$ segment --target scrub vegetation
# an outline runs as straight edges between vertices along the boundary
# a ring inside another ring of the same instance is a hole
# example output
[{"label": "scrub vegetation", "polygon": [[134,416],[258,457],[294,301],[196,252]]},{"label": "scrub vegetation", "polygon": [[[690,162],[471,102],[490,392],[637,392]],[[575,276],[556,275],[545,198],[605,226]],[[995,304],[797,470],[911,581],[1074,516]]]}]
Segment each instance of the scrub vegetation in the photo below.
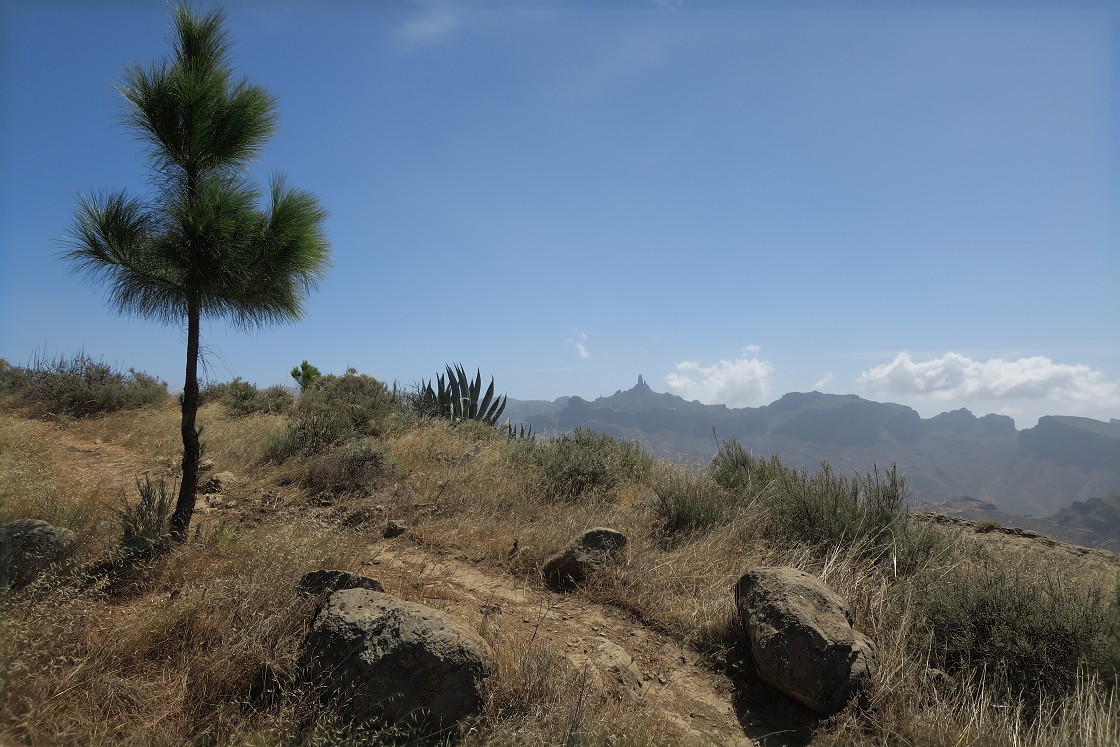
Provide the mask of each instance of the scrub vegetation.
[{"label": "scrub vegetation", "polygon": [[[88,387],[72,364],[0,367],[0,521],[37,517],[76,531],[78,558],[22,588],[5,592],[0,607],[0,744],[406,744],[411,734],[345,722],[301,682],[298,655],[315,607],[295,590],[302,573],[332,567],[379,577],[389,592],[459,614],[494,647],[499,663],[482,716],[442,740],[470,744],[654,745],[719,743],[737,732],[767,744],[862,745],[1111,745],[1120,742],[1120,568],[1114,556],[939,525],[908,514],[904,476],[891,468],[849,477],[827,466],[807,474],[725,442],[709,466],[698,472],[655,461],[634,444],[590,431],[516,439],[504,425],[427,414],[421,391],[406,393],[357,372],[321,376],[293,402],[239,380],[212,386],[199,411],[205,475],[227,472],[237,477],[218,495],[205,496],[183,543],[165,542],[179,462],[177,401],[136,371],[107,386]],[[820,721],[781,704],[750,674],[730,591],[741,573],[765,565],[793,565],[820,577],[849,601],[857,627],[876,641],[882,660],[871,701]],[[630,538],[623,562],[595,573],[589,583],[568,595],[553,594],[538,577],[541,564],[578,532],[594,526],[616,527]],[[634,660],[651,680],[641,700],[595,685],[568,652],[576,630],[622,644],[657,639]],[[714,688],[731,708],[727,719],[684,730],[691,710],[658,683],[685,669]],[[483,603],[487,584],[522,590],[528,601],[499,615]],[[479,596],[448,594],[441,573],[456,575]],[[390,541],[381,535],[387,517],[408,523],[408,534]],[[80,390],[84,408],[74,409],[72,397],[31,393]],[[563,599],[574,603],[565,619],[551,612]],[[147,393],[140,399],[120,395],[131,386]]]}]

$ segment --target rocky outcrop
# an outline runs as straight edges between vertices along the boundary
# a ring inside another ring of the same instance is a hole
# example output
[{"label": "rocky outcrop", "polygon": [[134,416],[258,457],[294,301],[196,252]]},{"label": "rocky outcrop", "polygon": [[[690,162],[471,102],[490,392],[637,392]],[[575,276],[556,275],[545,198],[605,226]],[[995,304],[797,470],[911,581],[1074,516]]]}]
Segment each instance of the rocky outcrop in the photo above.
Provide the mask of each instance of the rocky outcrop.
[{"label": "rocky outcrop", "polygon": [[614,560],[627,545],[627,538],[614,529],[599,527],[588,530],[574,539],[566,549],[550,558],[542,567],[542,575],[548,584],[557,590],[568,590],[585,581],[590,571]]},{"label": "rocky outcrop", "polygon": [[0,587],[19,588],[53,565],[64,562],[70,557],[76,546],[76,538],[71,530],[54,526],[45,521],[32,519],[25,519],[0,524]]},{"label": "rocky outcrop", "polygon": [[752,570],[742,577],[735,587],[736,606],[748,640],[756,671],[762,680],[821,714],[831,714],[841,709],[854,699],[867,695],[878,666],[877,648],[865,635],[853,629],[851,612],[843,598],[815,577],[794,568],[776,567]]},{"label": "rocky outcrop", "polygon": [[377,719],[435,729],[449,727],[479,713],[483,705],[482,683],[496,670],[494,655],[484,640],[442,612],[365,588],[334,592],[318,612],[307,640],[303,660],[312,682],[345,720],[357,723]]}]

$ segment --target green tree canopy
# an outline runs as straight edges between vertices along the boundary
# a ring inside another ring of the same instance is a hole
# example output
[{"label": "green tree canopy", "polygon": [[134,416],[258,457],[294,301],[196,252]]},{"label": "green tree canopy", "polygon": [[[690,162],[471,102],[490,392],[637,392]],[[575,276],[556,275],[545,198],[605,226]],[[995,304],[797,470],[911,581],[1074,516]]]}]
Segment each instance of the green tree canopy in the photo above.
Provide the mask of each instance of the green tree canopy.
[{"label": "green tree canopy", "polygon": [[306,392],[317,380],[321,378],[321,373],[319,369],[305,360],[298,366],[293,367],[290,373],[291,377],[296,381],[300,388],[301,392]]},{"label": "green tree canopy", "polygon": [[125,123],[146,146],[153,176],[154,192],[141,198],[121,191],[80,196],[65,258],[78,271],[106,288],[109,302],[119,313],[130,313],[166,324],[187,324],[186,373],[182,400],[183,478],[172,522],[173,536],[184,538],[194,506],[200,450],[196,418],[199,400],[197,371],[201,316],[224,318],[240,328],[252,328],[299,319],[305,297],[324,276],[329,266],[329,245],[324,232],[326,213],[312,194],[288,187],[283,176],[274,176],[263,208],[261,190],[246,178],[246,169],[275,130],[276,102],[263,88],[233,76],[222,10],[198,15],[182,4],[174,10],[173,57],[146,68],[134,63],[127,66],[118,90],[126,100]]}]

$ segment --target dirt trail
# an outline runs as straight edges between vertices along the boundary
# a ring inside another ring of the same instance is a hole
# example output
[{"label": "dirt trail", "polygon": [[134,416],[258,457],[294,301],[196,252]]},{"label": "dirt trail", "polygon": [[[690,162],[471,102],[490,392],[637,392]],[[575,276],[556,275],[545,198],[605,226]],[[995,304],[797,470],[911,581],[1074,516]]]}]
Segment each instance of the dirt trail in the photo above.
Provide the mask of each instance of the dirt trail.
[{"label": "dirt trail", "polygon": [[630,655],[642,676],[641,688],[633,691],[635,705],[670,719],[696,744],[729,745],[756,745],[743,731],[733,707],[732,681],[705,668],[694,653],[665,635],[642,626],[620,610],[580,599],[577,595],[555,594],[532,583],[470,561],[466,556],[423,546],[403,538],[371,544],[368,574],[378,578],[389,592],[399,592],[425,604],[441,609],[475,626],[482,624],[499,625],[502,631],[524,640],[539,640],[565,652],[576,667],[596,659],[596,653],[606,641],[622,648]]},{"label": "dirt trail", "polygon": [[177,467],[170,464],[165,460],[139,454],[119,444],[99,439],[92,441],[80,434],[64,429],[56,429],[54,433],[56,440],[52,448],[52,458],[58,463],[62,463],[75,472],[119,484],[124,487],[130,487],[136,478],[148,473],[155,479],[160,476],[169,476],[177,473]]}]

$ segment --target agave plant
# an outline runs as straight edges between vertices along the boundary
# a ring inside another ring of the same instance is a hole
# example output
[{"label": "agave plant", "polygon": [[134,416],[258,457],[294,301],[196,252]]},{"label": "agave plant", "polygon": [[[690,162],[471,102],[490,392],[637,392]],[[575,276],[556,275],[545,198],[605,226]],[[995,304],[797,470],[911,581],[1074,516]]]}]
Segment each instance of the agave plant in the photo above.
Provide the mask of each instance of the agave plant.
[{"label": "agave plant", "polygon": [[478,420],[494,426],[506,407],[506,396],[494,397],[494,377],[483,395],[481,373],[477,368],[473,381],[469,379],[462,365],[458,364],[454,369],[450,365],[446,365],[446,380],[443,375],[437,375],[435,389],[430,381],[425,383],[420,392],[421,401],[430,404],[442,416],[454,420]]}]

